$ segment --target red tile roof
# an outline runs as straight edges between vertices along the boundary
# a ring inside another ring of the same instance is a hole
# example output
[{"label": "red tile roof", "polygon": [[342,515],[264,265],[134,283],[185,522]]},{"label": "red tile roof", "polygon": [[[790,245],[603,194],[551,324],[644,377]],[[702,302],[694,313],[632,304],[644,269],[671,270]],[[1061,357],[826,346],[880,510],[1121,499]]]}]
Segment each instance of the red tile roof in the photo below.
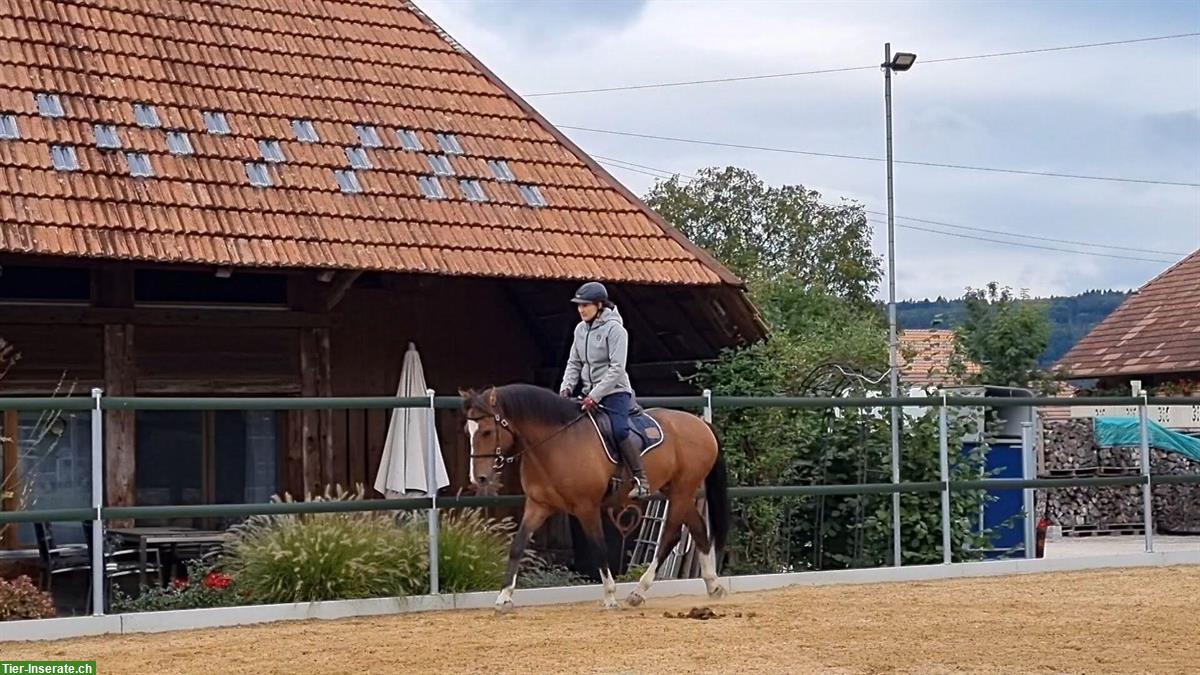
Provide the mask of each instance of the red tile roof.
[{"label": "red tile roof", "polygon": [[[954,351],[954,330],[917,330],[907,329],[899,335],[900,347],[901,379],[906,383],[919,386],[938,386],[963,384],[961,379],[950,373],[951,358]],[[979,364],[969,361],[964,364],[967,375],[981,372]]]},{"label": "red tile roof", "polygon": [[1071,377],[1077,378],[1195,372],[1200,370],[1200,249],[1146,284],[1135,294],[1129,297],[1111,314],[1078,343],[1060,360],[1059,365],[1066,367]]},{"label": "red tile roof", "polygon": [[[15,113],[20,139],[0,140],[0,251],[259,267],[317,267],[533,278],[598,278],[615,281],[701,285],[740,284],[739,280],[659,218],[414,7],[391,0],[72,0],[0,0],[0,113]],[[348,168],[345,147],[361,145],[354,124],[375,125],[383,146],[366,150],[373,168],[358,172],[363,194],[343,194],[333,171]],[[424,199],[417,178],[432,174],[425,153],[439,154],[438,133],[454,134],[465,152],[447,156],[456,176],[439,178],[447,199]],[[255,188],[248,180],[246,162],[261,161],[259,139],[278,139],[287,161],[269,165],[273,187]],[[74,145],[81,169],[69,173],[53,169],[51,144]],[[124,148],[116,152],[96,149],[94,123],[115,124]],[[148,153],[155,176],[130,178],[124,151]],[[40,117],[35,98],[39,91],[60,95],[65,117]],[[167,130],[186,131],[196,154],[173,156],[167,146]],[[204,111],[224,111],[233,133],[215,136],[206,131]],[[134,103],[153,104],[163,127],[142,129],[135,118]],[[312,120],[321,139],[316,144],[297,141],[292,120]],[[479,179],[488,201],[468,202],[457,182],[462,178]],[[536,185],[549,205],[540,209],[527,205],[519,186]],[[487,160],[506,160],[516,182],[495,179]],[[414,130],[425,152],[404,150],[399,129]]]}]

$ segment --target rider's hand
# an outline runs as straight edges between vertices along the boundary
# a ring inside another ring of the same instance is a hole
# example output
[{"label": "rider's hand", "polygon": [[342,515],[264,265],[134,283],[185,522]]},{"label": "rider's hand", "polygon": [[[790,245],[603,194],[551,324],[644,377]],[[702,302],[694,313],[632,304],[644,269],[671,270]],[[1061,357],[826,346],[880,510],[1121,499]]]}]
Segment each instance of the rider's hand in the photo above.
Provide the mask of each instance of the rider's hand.
[{"label": "rider's hand", "polygon": [[593,399],[589,396],[584,398],[581,404],[581,408],[586,411],[593,411],[598,407],[598,403]]},{"label": "rider's hand", "polygon": [[560,391],[560,396],[564,398],[571,398],[571,391],[566,389],[564,389]]}]

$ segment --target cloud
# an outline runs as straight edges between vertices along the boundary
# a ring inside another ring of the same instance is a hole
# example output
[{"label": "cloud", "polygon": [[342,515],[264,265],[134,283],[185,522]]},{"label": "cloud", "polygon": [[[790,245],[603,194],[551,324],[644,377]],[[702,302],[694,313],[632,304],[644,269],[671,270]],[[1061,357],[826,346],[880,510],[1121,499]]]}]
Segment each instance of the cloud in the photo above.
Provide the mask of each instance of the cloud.
[{"label": "cloud", "polygon": [[[916,68],[894,79],[895,158],[1105,176],[1126,176],[1200,182],[1200,38],[988,59],[935,63],[938,58],[1197,31],[1200,27],[1200,3],[1146,2],[1135,5],[1024,3],[686,3],[653,1],[609,11],[607,3],[564,3],[575,9],[537,11],[557,3],[533,3],[522,15],[499,19],[493,3],[427,2],[421,6],[518,91],[526,93],[878,64],[884,41],[919,54]],[[553,122],[660,135],[879,157],[884,155],[882,76],[876,68],[859,71],[712,85],[528,99]],[[1184,253],[1200,248],[1200,189],[1075,180],[896,165],[896,214],[1031,235]],[[952,295],[993,280],[1038,294],[1069,293],[1099,287],[1137,288],[1170,263],[1102,258],[1016,247],[902,229],[897,231],[898,284],[901,297]],[[588,152],[689,174],[704,166],[742,165],[774,184],[799,183],[818,190],[831,202],[850,196],[876,211],[886,211],[885,171],[882,163],[721,148],[567,131]],[[587,38],[558,41],[550,48],[529,36],[527,25],[547,22]],[[612,167],[610,171],[638,194],[647,190],[654,178]],[[886,255],[886,233],[876,228],[875,253]],[[1167,260],[1170,256],[1108,250],[1113,253]],[[1097,251],[1072,245],[1026,240],[1033,244]]]}]

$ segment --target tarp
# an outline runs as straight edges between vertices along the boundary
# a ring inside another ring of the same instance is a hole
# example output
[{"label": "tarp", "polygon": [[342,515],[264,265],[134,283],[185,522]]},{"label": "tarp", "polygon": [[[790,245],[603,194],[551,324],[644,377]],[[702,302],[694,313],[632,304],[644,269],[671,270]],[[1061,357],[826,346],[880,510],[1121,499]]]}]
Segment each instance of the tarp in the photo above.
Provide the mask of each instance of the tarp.
[{"label": "tarp", "polygon": [[[1124,417],[1096,417],[1094,425],[1096,442],[1102,447],[1141,447],[1141,434],[1138,418]],[[1150,447],[1173,453],[1181,454],[1200,463],[1200,438],[1195,438],[1167,428],[1152,420],[1148,420],[1148,442]]]},{"label": "tarp", "polygon": [[[428,491],[426,469],[427,465],[429,433],[428,427],[431,411],[427,408],[406,408],[393,410],[381,460],[374,486],[377,491],[389,498],[423,495]],[[410,343],[403,363],[397,397],[422,397],[426,395],[427,387],[420,357],[415,345]],[[436,460],[435,473],[436,489],[448,486],[449,482],[436,432],[433,436],[433,454]]]}]

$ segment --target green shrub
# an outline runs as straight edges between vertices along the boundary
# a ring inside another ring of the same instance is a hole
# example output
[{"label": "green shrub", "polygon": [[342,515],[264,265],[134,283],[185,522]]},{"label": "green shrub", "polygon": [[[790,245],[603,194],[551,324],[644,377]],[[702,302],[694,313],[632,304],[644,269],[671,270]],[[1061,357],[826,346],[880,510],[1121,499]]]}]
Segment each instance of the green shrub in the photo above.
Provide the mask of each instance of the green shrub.
[{"label": "green shrub", "polygon": [[22,575],[10,580],[0,579],[0,621],[51,618],[55,616],[56,612],[51,595],[37,588],[28,576]]},{"label": "green shrub", "polygon": [[230,576],[199,560],[192,560],[187,563],[187,578],[175,580],[165,588],[142,588],[139,596],[131,598],[118,589],[113,590],[112,607],[113,612],[137,612],[236,606],[252,603],[243,590]]},{"label": "green shrub", "polygon": [[511,538],[514,528],[510,520],[497,520],[485,518],[480,512],[468,510],[446,514],[441,521],[439,557],[439,584],[442,592],[457,593],[498,589],[504,584]]},{"label": "green shrub", "polygon": [[594,582],[564,566],[551,563],[536,555],[530,554],[522,565],[518,583],[518,588],[544,588],[570,586],[589,585]]}]

